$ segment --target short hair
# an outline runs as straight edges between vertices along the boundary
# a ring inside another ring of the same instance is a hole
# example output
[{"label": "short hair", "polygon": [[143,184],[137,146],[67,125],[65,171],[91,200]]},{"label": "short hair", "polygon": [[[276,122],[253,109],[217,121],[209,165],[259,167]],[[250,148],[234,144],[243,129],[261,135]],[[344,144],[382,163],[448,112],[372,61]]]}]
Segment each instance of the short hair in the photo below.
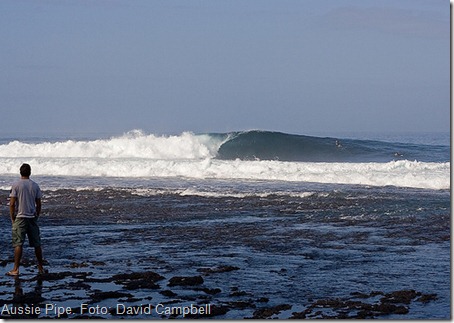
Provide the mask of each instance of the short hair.
[{"label": "short hair", "polygon": [[24,163],[20,168],[20,172],[21,176],[28,177],[31,175],[31,168],[29,164]]}]

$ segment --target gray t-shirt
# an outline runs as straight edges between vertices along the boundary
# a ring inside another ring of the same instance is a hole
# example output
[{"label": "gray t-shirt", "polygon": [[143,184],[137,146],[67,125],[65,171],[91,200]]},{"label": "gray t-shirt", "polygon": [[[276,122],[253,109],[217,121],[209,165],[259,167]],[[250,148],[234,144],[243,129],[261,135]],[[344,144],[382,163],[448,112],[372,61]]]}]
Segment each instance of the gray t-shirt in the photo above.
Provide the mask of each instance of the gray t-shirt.
[{"label": "gray t-shirt", "polygon": [[17,217],[20,218],[32,218],[36,216],[36,208],[35,199],[41,199],[42,195],[40,188],[37,183],[29,179],[22,179],[12,185],[10,197],[16,197]]}]

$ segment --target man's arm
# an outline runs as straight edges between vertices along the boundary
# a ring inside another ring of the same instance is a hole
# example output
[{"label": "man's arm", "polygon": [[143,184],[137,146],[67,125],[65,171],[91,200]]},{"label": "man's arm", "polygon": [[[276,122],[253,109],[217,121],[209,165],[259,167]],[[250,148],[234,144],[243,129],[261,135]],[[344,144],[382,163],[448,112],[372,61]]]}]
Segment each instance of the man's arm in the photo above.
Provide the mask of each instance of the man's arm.
[{"label": "man's arm", "polygon": [[16,202],[16,197],[10,197],[10,213],[11,221],[14,222],[16,217],[16,206],[15,208]]},{"label": "man's arm", "polygon": [[36,217],[39,217],[41,212],[41,200],[40,198],[36,198],[35,200],[36,206]]}]

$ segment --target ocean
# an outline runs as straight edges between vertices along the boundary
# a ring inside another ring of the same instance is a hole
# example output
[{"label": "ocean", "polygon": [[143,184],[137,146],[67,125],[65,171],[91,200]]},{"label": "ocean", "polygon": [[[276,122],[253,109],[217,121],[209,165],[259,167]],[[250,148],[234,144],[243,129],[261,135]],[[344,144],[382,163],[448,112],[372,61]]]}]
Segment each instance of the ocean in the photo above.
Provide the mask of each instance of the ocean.
[{"label": "ocean", "polygon": [[[53,276],[41,282],[38,299],[32,251],[25,252],[20,285],[28,299],[18,299],[44,308],[47,303],[73,308],[67,317],[81,316],[80,303],[107,308],[109,313],[96,313],[99,318],[119,318],[125,314],[113,311],[117,305],[160,308],[157,304],[210,304],[219,311],[213,317],[220,319],[305,317],[310,318],[348,318],[359,317],[389,319],[449,319],[451,314],[450,235],[450,134],[372,134],[300,135],[257,130],[225,133],[160,135],[134,130],[118,136],[89,135],[61,135],[49,137],[24,135],[3,135],[0,139],[0,191],[1,223],[0,259],[5,268],[13,266],[7,194],[22,162],[32,166],[32,179],[39,183],[43,191],[43,214],[40,219],[44,252],[50,271],[64,276],[58,280]],[[162,276],[157,288],[144,286],[133,289],[113,278],[120,274],[142,273],[152,271]],[[0,285],[0,305],[17,306],[17,281],[5,278]],[[204,281],[193,286],[174,286],[169,282],[176,277],[201,277]],[[147,313],[134,314],[134,318],[165,318],[173,315],[155,310],[154,317]],[[411,295],[405,299],[396,299],[393,293]],[[58,316],[50,312],[38,318]],[[400,309],[384,311],[392,305]],[[107,292],[116,294],[103,298]]]}]

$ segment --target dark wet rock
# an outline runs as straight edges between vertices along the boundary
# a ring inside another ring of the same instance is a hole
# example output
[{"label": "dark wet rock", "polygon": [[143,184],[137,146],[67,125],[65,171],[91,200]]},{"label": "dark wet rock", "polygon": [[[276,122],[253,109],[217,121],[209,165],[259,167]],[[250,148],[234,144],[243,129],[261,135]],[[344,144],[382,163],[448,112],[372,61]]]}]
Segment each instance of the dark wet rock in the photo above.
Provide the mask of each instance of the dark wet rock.
[{"label": "dark wet rock", "polygon": [[410,304],[411,301],[416,297],[421,295],[421,293],[419,293],[414,290],[403,290],[399,291],[396,291],[391,293],[385,294],[385,295],[381,300],[382,302],[393,303],[397,303]]},{"label": "dark wet rock", "polygon": [[313,307],[334,308],[339,308],[344,307],[344,302],[339,299],[320,299],[322,300],[317,300],[313,305]]},{"label": "dark wet rock", "polygon": [[404,305],[398,306],[393,304],[387,303],[383,303],[373,306],[373,312],[376,312],[376,315],[380,315],[399,314],[406,314],[409,312],[407,307],[403,306]]},{"label": "dark wet rock", "polygon": [[105,266],[106,264],[105,262],[101,261],[91,261],[90,263],[94,266]]},{"label": "dark wet rock", "polygon": [[46,300],[42,297],[40,292],[34,291],[23,294],[15,294],[12,301],[13,304],[38,304]]},{"label": "dark wet rock", "polygon": [[222,273],[234,271],[241,269],[238,267],[233,266],[229,266],[225,265],[227,266],[222,266],[207,268],[201,268],[197,270],[197,271],[207,275],[209,274]]},{"label": "dark wet rock", "polygon": [[358,301],[348,300],[340,304],[341,306],[337,307],[344,309],[344,308],[347,310],[356,310],[354,309],[361,310],[372,310],[373,306],[371,304],[365,303]]},{"label": "dark wet rock", "polygon": [[309,314],[313,311],[310,309],[306,309],[305,311],[299,312],[293,312],[291,317],[289,318],[292,319],[306,319],[308,314]]},{"label": "dark wet rock", "polygon": [[306,314],[303,313],[305,312],[293,312],[291,317],[290,318],[290,319],[294,319],[299,320],[306,319]]},{"label": "dark wet rock", "polygon": [[235,291],[229,294],[230,297],[238,297],[247,296],[251,296],[251,294],[244,291]]},{"label": "dark wet rock", "polygon": [[255,308],[256,308],[256,306],[251,299],[248,301],[232,301],[227,303],[228,306],[232,308],[238,309]]},{"label": "dark wet rock", "polygon": [[46,273],[39,275],[39,278],[42,280],[48,281],[52,281],[64,279],[68,277],[72,277],[73,275],[73,273],[68,271],[64,272],[48,273]]},{"label": "dark wet rock", "polygon": [[416,300],[416,301],[424,303],[429,303],[427,302],[433,301],[438,299],[437,294],[424,294]]},{"label": "dark wet rock", "polygon": [[172,277],[169,281],[168,286],[194,286],[203,284],[204,282],[203,278],[200,276],[195,276],[185,277],[175,276],[177,277]]},{"label": "dark wet rock", "polygon": [[123,274],[113,275],[112,280],[117,284],[122,284],[125,288],[130,290],[145,289],[158,289],[161,287],[155,283],[158,281],[164,279],[164,277],[154,272],[139,272],[127,274]]},{"label": "dark wet rock", "polygon": [[265,297],[260,297],[262,298],[257,299],[257,302],[261,303],[265,303],[269,302],[269,298]]},{"label": "dark wet rock", "polygon": [[[294,312],[292,318],[298,319],[311,318],[337,318],[335,319],[350,318],[363,319],[389,315],[393,314],[398,315],[404,315],[409,313],[409,309],[406,305],[410,304],[416,297],[421,296],[417,301],[421,299],[429,301],[436,299],[436,294],[431,294],[423,295],[419,292],[412,290],[402,290],[385,294],[382,292],[372,292],[369,294],[354,292],[350,294],[353,299],[323,299],[312,302],[304,312]],[[363,301],[354,300],[354,298],[365,299],[376,297],[380,295],[382,296],[379,301],[372,301],[372,303],[367,303]],[[315,311],[319,308],[328,308],[335,312],[334,316],[330,316],[322,311]]]},{"label": "dark wet rock", "polygon": [[123,287],[130,290],[145,289],[158,289],[161,287],[160,286],[152,281],[151,281],[144,279],[140,279],[138,280],[134,280],[122,283],[125,286]]},{"label": "dark wet rock", "polygon": [[91,296],[91,300],[92,298],[93,302],[98,302],[105,299],[115,298],[117,299],[123,297],[130,297],[134,296],[132,294],[116,291],[110,291],[104,292],[100,291],[95,291]]},{"label": "dark wet rock", "polygon": [[78,282],[72,282],[68,283],[68,287],[72,289],[85,289],[87,290],[91,288],[91,286],[90,285],[85,283],[81,281],[76,281]]},{"label": "dark wet rock", "polygon": [[293,307],[292,306],[288,304],[283,304],[281,305],[276,305],[278,306],[264,308],[258,309],[253,313],[253,318],[256,319],[265,319],[270,317],[274,315],[280,314],[282,311],[289,310]]},{"label": "dark wet rock", "polygon": [[169,297],[175,297],[178,295],[170,290],[162,290],[164,291],[160,291],[159,293],[164,296]]},{"label": "dark wet rock", "polygon": [[[357,312],[356,319],[363,319],[372,318],[374,317],[374,313],[372,311],[366,310],[361,310]],[[348,315],[344,318],[351,318]]]},{"label": "dark wet rock", "polygon": [[228,307],[224,306],[216,305],[212,305],[210,309],[210,313],[205,315],[205,317],[213,317],[217,316],[224,315],[230,310]]},{"label": "dark wet rock", "polygon": [[164,279],[164,277],[159,274],[158,274],[154,272],[151,271],[147,272],[138,272],[126,274],[118,274],[111,277],[115,281],[120,281],[118,282],[129,280],[133,280],[146,279],[155,282]]},{"label": "dark wet rock", "polygon": [[0,306],[2,306],[6,304],[10,304],[11,302],[8,300],[6,300],[0,299]]},{"label": "dark wet rock", "polygon": [[304,259],[313,260],[317,257],[313,254],[309,253],[304,253],[303,255]]},{"label": "dark wet rock", "polygon": [[113,279],[109,277],[110,278],[95,278],[91,277],[89,278],[85,278],[84,281],[87,282],[103,283],[108,282],[112,282],[113,280]]},{"label": "dark wet rock", "polygon": [[204,288],[200,290],[206,293],[206,294],[213,295],[218,294],[222,292],[222,290],[218,288],[208,289],[210,288]]},{"label": "dark wet rock", "polygon": [[273,270],[269,271],[272,273],[276,273],[282,276],[287,274],[288,270],[284,268],[279,269],[281,270]]}]

